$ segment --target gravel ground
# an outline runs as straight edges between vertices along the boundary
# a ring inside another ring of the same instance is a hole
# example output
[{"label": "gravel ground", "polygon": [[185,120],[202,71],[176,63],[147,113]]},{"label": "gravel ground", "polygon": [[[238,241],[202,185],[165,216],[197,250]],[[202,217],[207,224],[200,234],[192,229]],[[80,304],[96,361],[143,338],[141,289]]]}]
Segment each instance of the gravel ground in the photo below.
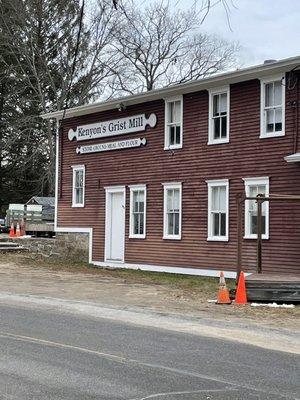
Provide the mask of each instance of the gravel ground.
[{"label": "gravel ground", "polygon": [[[40,296],[90,302],[120,308],[135,308],[168,314],[210,318],[227,322],[232,321],[252,323],[275,328],[299,331],[300,327],[300,306],[291,309],[255,308],[249,305],[245,306],[221,306],[206,302],[215,297],[218,287],[218,280],[214,278],[208,278],[181,276],[124,270],[105,270],[81,264],[46,259],[27,253],[1,255],[0,264],[0,292],[5,293]],[[229,286],[233,286],[233,282],[228,282]]]}]

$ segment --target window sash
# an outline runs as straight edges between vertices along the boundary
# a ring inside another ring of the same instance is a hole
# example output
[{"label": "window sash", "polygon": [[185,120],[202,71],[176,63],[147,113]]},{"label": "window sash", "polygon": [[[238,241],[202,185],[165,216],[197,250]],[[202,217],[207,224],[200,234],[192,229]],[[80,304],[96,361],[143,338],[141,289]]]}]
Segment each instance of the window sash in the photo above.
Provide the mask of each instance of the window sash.
[{"label": "window sash", "polygon": [[[258,209],[256,200],[245,200],[245,238],[253,239],[257,238],[257,211]],[[260,194],[260,195],[267,196],[269,195],[269,185],[268,178],[257,178],[256,180],[250,181],[245,180],[245,193],[247,197],[255,197]],[[262,202],[262,239],[269,239],[269,202]]]},{"label": "window sash", "polygon": [[216,184],[208,182],[208,189],[209,193],[208,200],[209,204],[208,205],[209,209],[208,211],[209,215],[208,228],[208,239],[222,239],[227,240],[228,236],[228,183],[224,183]]},{"label": "window sash", "polygon": [[176,123],[171,123],[167,125],[168,131],[168,140],[169,146],[173,146],[180,145],[181,143],[181,125]]},{"label": "window sash", "polygon": [[73,167],[73,174],[72,195],[72,206],[75,207],[83,207],[84,205],[85,180],[85,170],[84,166],[79,166],[81,167]]},{"label": "window sash", "polygon": [[170,236],[178,236],[179,234],[179,218],[180,216],[179,211],[176,211],[172,212],[168,212],[167,215],[167,235]]},{"label": "window sash", "polygon": [[273,80],[262,80],[261,85],[262,85],[261,94],[262,97],[261,102],[261,137],[275,136],[279,136],[284,134],[285,114],[285,95],[284,90],[283,78],[275,78],[275,76]]},{"label": "window sash", "polygon": [[181,187],[179,184],[173,185],[169,184],[168,186],[164,185],[164,238],[169,239],[180,239],[181,237]]},{"label": "window sash", "polygon": [[211,213],[212,225],[212,236],[215,237],[226,237],[226,212],[216,212],[212,211]]},{"label": "window sash", "polygon": [[221,143],[228,142],[229,138],[229,95],[230,97],[229,87],[222,89],[219,91],[210,91],[209,112],[209,144],[217,143]]},{"label": "window sash", "polygon": [[131,188],[130,191],[130,237],[145,238],[146,234],[146,188],[141,187],[139,188]]},{"label": "window sash", "polygon": [[165,149],[174,148],[178,148],[182,147],[182,99],[178,99],[174,100],[166,100],[165,107],[166,111],[165,118]]},{"label": "window sash", "polygon": [[207,234],[207,240],[218,241],[228,241],[229,227],[229,183],[228,179],[222,179],[218,180],[212,180],[206,181],[207,185],[208,195]]}]

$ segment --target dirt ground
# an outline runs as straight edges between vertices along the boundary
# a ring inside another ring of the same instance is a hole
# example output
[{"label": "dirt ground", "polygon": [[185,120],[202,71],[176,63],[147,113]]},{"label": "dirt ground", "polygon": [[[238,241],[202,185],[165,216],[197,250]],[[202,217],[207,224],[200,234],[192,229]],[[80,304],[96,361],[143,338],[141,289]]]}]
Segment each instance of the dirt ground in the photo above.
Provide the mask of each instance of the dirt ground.
[{"label": "dirt ground", "polygon": [[[170,314],[213,318],[217,320],[245,322],[295,331],[300,329],[300,306],[291,309],[255,308],[250,306],[220,305],[209,303],[208,300],[216,298],[218,287],[218,279],[144,272],[128,270],[110,270],[97,268],[84,264],[64,262],[53,259],[47,259],[28,253],[20,253],[18,254],[0,254],[0,292],[27,295],[32,295],[98,303],[98,304],[126,309],[135,308]],[[234,282],[227,280],[228,287],[233,287]]]}]

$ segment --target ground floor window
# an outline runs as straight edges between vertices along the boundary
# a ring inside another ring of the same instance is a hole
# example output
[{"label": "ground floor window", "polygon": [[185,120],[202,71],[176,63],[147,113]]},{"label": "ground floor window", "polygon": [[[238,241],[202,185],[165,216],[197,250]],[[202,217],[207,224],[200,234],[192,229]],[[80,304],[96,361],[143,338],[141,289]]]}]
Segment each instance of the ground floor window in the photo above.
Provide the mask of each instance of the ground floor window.
[{"label": "ground floor window", "polygon": [[83,165],[72,166],[73,170],[73,175],[72,196],[72,207],[84,207],[84,203],[85,183],[85,166]]},{"label": "ground floor window", "polygon": [[181,239],[181,197],[182,187],[181,183],[169,183],[164,185],[164,236],[163,234],[164,239]]},{"label": "ground floor window", "polygon": [[135,185],[130,187],[130,237],[135,238],[146,238],[146,185]]},{"label": "ground floor window", "polygon": [[[246,200],[245,205],[245,238],[257,238],[257,204],[255,200]],[[245,193],[247,197],[255,197],[258,195],[269,196],[269,177],[263,177],[261,178],[244,178],[245,186]],[[262,205],[262,238],[267,239],[269,238],[269,202],[264,202]]]},{"label": "ground floor window", "polygon": [[229,187],[228,180],[211,180],[207,181],[208,189],[208,240],[227,241],[228,239],[229,198]]}]

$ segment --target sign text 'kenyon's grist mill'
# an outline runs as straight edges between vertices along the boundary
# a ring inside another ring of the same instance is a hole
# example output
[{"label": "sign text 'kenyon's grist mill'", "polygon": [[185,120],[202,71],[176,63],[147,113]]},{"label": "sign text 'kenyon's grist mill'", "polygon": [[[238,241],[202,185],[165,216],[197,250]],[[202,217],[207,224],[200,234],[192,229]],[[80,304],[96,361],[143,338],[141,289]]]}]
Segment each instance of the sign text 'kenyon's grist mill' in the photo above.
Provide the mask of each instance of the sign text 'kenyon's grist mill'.
[{"label": "sign text 'kenyon's grist mill'", "polygon": [[155,114],[151,114],[147,119],[145,114],[141,114],[128,117],[100,122],[79,126],[78,126],[76,130],[70,129],[68,133],[68,137],[70,141],[75,139],[78,141],[88,140],[124,134],[145,131],[147,124],[152,128],[156,126],[157,119]]}]

